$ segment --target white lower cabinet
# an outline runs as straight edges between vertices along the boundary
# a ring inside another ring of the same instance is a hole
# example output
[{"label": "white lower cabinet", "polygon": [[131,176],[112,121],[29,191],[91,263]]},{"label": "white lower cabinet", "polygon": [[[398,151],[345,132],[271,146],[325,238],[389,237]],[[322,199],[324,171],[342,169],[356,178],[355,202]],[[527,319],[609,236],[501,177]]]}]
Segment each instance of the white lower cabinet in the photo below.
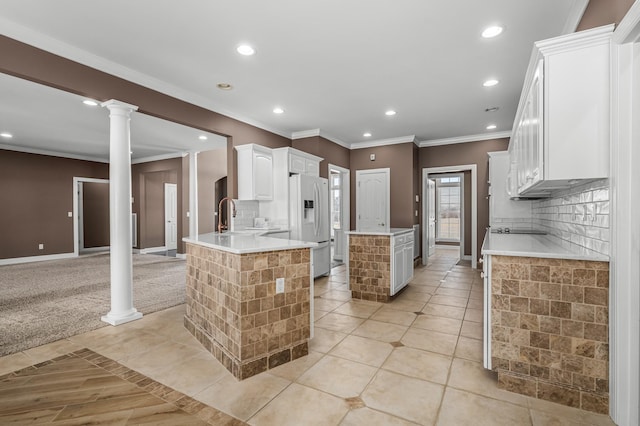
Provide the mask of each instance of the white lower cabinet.
[{"label": "white lower cabinet", "polygon": [[492,368],[491,351],[491,255],[484,254],[481,260],[483,270],[482,274],[483,280],[483,309],[483,364],[484,368],[491,370]]},{"label": "white lower cabinet", "polygon": [[390,273],[391,277],[391,284],[390,295],[393,296],[408,284],[413,277],[413,244],[414,240],[412,231],[404,234],[396,235],[391,237],[392,256],[391,269]]}]

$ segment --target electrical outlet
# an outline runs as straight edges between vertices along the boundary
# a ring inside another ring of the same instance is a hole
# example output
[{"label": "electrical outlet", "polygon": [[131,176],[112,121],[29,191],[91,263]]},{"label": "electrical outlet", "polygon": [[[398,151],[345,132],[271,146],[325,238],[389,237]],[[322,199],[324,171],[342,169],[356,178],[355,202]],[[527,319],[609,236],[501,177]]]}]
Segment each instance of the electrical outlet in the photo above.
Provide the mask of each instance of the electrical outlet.
[{"label": "electrical outlet", "polygon": [[38,250],[43,250],[44,248],[44,244],[40,243],[42,244],[39,244],[38,248],[40,249]]},{"label": "electrical outlet", "polygon": [[285,279],[283,278],[277,278],[276,281],[276,294],[283,293],[284,293],[285,289]]},{"label": "electrical outlet", "polygon": [[73,217],[73,213],[72,212],[68,212],[68,216],[69,218]]}]

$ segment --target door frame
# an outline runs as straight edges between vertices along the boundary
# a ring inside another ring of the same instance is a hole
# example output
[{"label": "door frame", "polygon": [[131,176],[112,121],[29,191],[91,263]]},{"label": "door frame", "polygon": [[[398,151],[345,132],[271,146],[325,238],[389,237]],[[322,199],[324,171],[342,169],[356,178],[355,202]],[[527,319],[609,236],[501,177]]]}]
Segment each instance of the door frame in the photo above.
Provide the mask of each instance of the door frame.
[{"label": "door frame", "polygon": [[73,229],[74,251],[74,255],[75,257],[79,256],[80,250],[79,238],[82,234],[80,228],[79,211],[82,206],[79,192],[81,189],[83,182],[98,183],[109,183],[109,179],[103,179],[79,177],[73,177]]},{"label": "door frame", "polygon": [[386,210],[385,214],[387,227],[390,228],[390,168],[379,168],[375,169],[368,169],[356,170],[356,229],[360,229],[360,221],[358,213],[360,207],[359,204],[359,199],[358,182],[360,178],[363,174],[376,173],[384,173],[385,175],[387,191]]},{"label": "door frame", "polygon": [[[422,199],[425,200],[426,196],[425,180],[432,174],[436,174],[469,171],[471,172],[471,251],[471,263],[472,269],[476,269],[478,256],[477,249],[477,164],[469,164],[467,165],[446,166],[440,167],[423,168],[421,181],[422,189]],[[423,242],[426,242],[427,235],[426,234],[427,231],[424,225],[427,221],[427,217],[426,202],[422,202],[422,236]],[[422,251],[423,259],[426,254],[425,249],[426,244],[423,243],[423,247]],[[463,235],[460,240],[464,239]]]},{"label": "door frame", "polygon": [[[339,171],[342,179],[341,189],[342,193],[342,213],[341,222],[343,229],[344,236],[343,241],[345,245],[343,252],[343,263],[348,255],[347,238],[347,233],[350,229],[350,171],[349,169],[334,165],[329,162],[327,170],[327,176],[331,176],[331,170]],[[329,183],[329,191],[331,191],[331,186]]]},{"label": "door frame", "polygon": [[178,208],[177,191],[177,183],[164,182],[164,198],[165,220],[165,246],[167,250],[174,250],[169,248],[167,234],[167,220],[166,216],[168,199],[167,198],[167,191],[168,187],[172,187],[175,189],[176,197],[176,210],[175,214],[176,220],[176,234],[175,238],[176,242],[176,251],[177,249],[177,240],[178,242],[177,229]]},{"label": "door frame", "polygon": [[[468,259],[468,256],[464,256],[465,247],[464,243],[465,229],[464,224],[465,220],[465,216],[464,212],[465,208],[464,199],[465,192],[464,177],[464,172],[457,173],[435,174],[429,174],[427,178],[436,180],[436,206],[438,205],[437,194],[437,179],[445,177],[460,177],[460,195],[459,199],[460,207],[460,217],[459,230],[460,232],[459,249],[460,254],[459,255],[460,259]],[[437,231],[436,233],[436,241],[437,239]],[[437,214],[437,208],[436,211]]]}]

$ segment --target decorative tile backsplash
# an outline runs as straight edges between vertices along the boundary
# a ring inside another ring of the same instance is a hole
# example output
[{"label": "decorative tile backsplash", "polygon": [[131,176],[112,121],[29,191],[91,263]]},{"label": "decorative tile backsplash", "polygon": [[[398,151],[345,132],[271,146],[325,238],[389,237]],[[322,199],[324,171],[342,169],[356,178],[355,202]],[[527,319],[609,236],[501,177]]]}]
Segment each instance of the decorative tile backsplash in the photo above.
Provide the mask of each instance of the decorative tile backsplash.
[{"label": "decorative tile backsplash", "polygon": [[236,217],[231,217],[231,223],[230,230],[239,230],[254,226],[254,218],[259,217],[259,201],[249,200],[234,200],[236,209]]},{"label": "decorative tile backsplash", "polygon": [[603,179],[554,193],[552,198],[537,200],[532,203],[533,227],[546,232],[561,239],[595,251],[608,256],[610,245],[609,212],[609,179]]}]

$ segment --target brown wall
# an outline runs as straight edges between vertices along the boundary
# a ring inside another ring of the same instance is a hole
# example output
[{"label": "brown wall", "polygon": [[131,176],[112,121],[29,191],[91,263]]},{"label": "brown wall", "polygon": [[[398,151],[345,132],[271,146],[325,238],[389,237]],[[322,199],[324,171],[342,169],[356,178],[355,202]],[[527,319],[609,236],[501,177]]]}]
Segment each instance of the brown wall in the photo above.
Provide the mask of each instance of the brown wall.
[{"label": "brown wall", "polygon": [[[350,161],[351,179],[351,229],[355,229],[356,225],[356,170],[362,170],[384,168],[390,168],[390,202],[391,210],[390,227],[410,228],[414,223],[414,214],[415,196],[413,187],[414,175],[413,167],[414,161],[413,156],[415,143],[408,143],[368,148],[355,149],[351,151]],[[375,154],[375,161],[370,161],[370,154]]]},{"label": "brown wall", "polygon": [[480,254],[480,249],[484,236],[486,227],[489,225],[489,207],[487,198],[488,192],[488,161],[487,152],[507,150],[509,138],[499,139],[457,144],[420,148],[420,169],[425,168],[477,164],[477,200],[478,204],[477,219],[477,253]]},{"label": "brown wall", "polygon": [[349,149],[328,140],[320,136],[292,140],[292,147],[297,149],[323,158],[320,164],[320,176],[328,179],[328,164],[330,164],[349,169],[350,165],[350,158],[351,152]]},{"label": "brown wall", "polygon": [[[0,150],[0,233],[0,259],[67,253],[72,253],[74,249],[73,234],[73,218],[68,217],[68,212],[73,212],[73,177],[108,178],[108,164]],[[44,251],[37,248],[40,243],[44,244]]]},{"label": "brown wall", "polygon": [[225,148],[201,152],[198,155],[198,231],[200,234],[213,232],[217,223],[214,219],[214,214],[216,210],[214,195],[215,182],[221,178],[227,176],[227,152]]},{"label": "brown wall", "polygon": [[[178,200],[182,196],[180,179],[181,175],[182,161],[181,157],[159,161],[132,165],[132,195],[134,199],[132,210],[138,217],[138,249],[164,246],[165,242],[164,233],[165,229],[164,192],[164,183],[172,183],[177,184]],[[178,213],[178,235],[181,235],[182,221]]]},{"label": "brown wall", "polygon": [[635,0],[590,0],[576,31],[580,31],[612,23],[619,24],[622,19],[631,7]]},{"label": "brown wall", "polygon": [[4,36],[0,36],[0,72],[12,75],[101,101],[115,99],[138,106],[140,112],[199,129],[229,136],[227,163],[229,179],[229,191],[231,195],[237,194],[236,167],[237,162],[233,146],[250,143],[254,143],[274,148],[292,145],[290,139],[286,138],[203,108],[75,62],[22,43]]},{"label": "brown wall", "polygon": [[107,183],[87,182],[83,182],[82,185],[83,192],[82,197],[82,211],[78,213],[83,215],[82,219],[83,229],[83,248],[108,247],[110,243],[109,184]]}]

